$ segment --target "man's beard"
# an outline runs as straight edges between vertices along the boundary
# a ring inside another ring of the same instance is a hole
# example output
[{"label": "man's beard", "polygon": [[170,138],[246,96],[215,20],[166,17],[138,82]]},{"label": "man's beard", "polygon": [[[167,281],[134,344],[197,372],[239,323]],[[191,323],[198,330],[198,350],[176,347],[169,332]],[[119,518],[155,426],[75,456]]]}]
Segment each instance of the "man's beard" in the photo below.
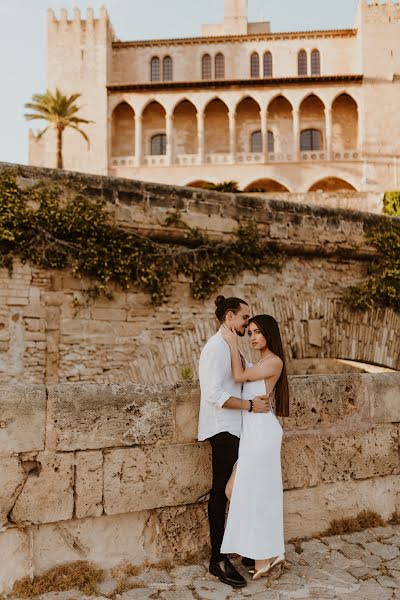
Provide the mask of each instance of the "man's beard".
[{"label": "man's beard", "polygon": [[245,335],[245,331],[243,332],[235,330],[237,335],[240,337],[244,337]]}]

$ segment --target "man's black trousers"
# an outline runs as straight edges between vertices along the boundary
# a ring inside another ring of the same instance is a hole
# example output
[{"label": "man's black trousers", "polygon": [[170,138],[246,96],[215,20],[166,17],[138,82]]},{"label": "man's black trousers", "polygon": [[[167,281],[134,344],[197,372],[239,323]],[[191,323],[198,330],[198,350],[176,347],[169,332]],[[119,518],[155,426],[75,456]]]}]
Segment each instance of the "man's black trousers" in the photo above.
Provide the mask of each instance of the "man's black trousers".
[{"label": "man's black trousers", "polygon": [[238,458],[239,438],[227,432],[221,432],[209,438],[212,448],[212,487],[208,507],[208,513],[212,553],[211,562],[219,562],[223,557],[220,552],[224,533],[227,499],[225,493],[226,485],[232,473],[234,465]]}]

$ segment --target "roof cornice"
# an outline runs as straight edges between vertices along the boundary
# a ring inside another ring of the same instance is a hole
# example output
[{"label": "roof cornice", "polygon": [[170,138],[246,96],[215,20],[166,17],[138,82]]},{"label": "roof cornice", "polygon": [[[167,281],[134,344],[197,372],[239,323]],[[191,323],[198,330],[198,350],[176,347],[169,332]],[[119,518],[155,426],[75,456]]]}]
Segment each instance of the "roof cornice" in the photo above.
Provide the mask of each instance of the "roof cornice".
[{"label": "roof cornice", "polygon": [[181,38],[129,41],[114,41],[112,45],[114,49],[122,49],[126,48],[159,46],[213,44],[228,43],[226,42],[238,43],[252,41],[272,41],[294,39],[310,39],[331,38],[356,37],[357,33],[357,29],[345,29],[335,30],[315,30],[295,32],[281,32],[273,33],[251,34],[236,36],[229,35],[223,36]]},{"label": "roof cornice", "polygon": [[332,75],[297,77],[267,78],[240,80],[207,80],[180,82],[167,82],[145,83],[128,84],[120,83],[109,84],[107,87],[108,93],[119,92],[131,92],[171,90],[204,89],[231,88],[245,88],[267,87],[283,85],[303,85],[333,83],[362,83],[363,79],[363,75],[357,74],[351,75]]}]

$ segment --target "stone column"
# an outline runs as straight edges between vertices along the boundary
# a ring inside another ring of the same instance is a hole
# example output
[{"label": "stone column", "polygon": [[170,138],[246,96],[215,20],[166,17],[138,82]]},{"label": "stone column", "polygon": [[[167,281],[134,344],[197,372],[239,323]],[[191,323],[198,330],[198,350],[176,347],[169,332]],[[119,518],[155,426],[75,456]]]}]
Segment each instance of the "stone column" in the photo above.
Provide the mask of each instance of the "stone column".
[{"label": "stone column", "polygon": [[300,121],[299,108],[293,108],[293,128],[294,150],[294,160],[299,162],[300,158]]},{"label": "stone column", "polygon": [[332,112],[331,108],[325,108],[325,127],[326,133],[325,148],[326,156],[327,160],[332,160]]},{"label": "stone column", "polygon": [[264,161],[266,164],[268,161],[268,132],[267,113],[262,110],[260,112],[261,126],[262,146],[262,150]]},{"label": "stone column", "polygon": [[138,113],[135,113],[135,166],[140,167],[142,163],[142,112]]},{"label": "stone column", "polygon": [[167,165],[173,165],[173,116],[171,113],[167,113],[166,116],[166,159]]},{"label": "stone column", "polygon": [[236,164],[236,115],[235,110],[229,110],[229,138],[230,156],[232,164]]},{"label": "stone column", "polygon": [[198,110],[197,115],[197,127],[198,147],[198,152],[197,150],[198,157],[198,161],[197,159],[198,164],[203,165],[205,162],[205,143],[204,120],[204,114],[203,110]]}]

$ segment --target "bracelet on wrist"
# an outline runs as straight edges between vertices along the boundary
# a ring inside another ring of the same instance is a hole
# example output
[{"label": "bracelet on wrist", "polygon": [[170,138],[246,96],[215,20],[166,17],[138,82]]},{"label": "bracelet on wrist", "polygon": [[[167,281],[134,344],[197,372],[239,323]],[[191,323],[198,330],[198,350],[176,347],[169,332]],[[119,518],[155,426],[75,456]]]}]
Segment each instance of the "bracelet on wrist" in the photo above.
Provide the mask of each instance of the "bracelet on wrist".
[{"label": "bracelet on wrist", "polygon": [[253,410],[253,400],[250,399],[249,401],[250,403],[250,407],[248,411],[248,412],[252,412]]}]

